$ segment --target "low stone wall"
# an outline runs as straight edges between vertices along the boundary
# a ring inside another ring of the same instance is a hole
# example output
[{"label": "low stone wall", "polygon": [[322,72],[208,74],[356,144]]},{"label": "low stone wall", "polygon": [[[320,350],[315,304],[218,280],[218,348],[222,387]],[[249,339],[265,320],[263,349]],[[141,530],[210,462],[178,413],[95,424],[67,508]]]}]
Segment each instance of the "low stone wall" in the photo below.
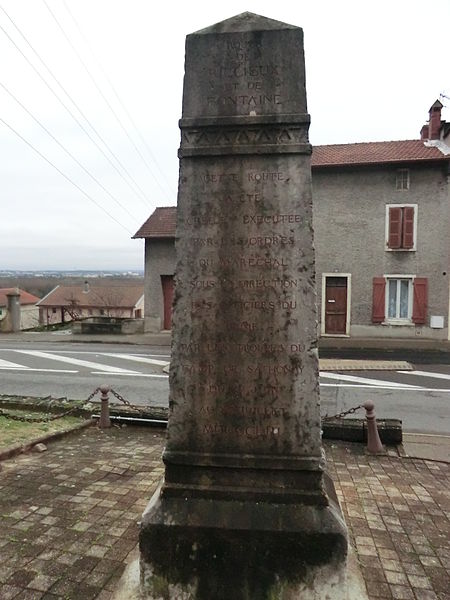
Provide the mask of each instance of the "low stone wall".
[{"label": "low stone wall", "polygon": [[93,317],[80,321],[74,322],[72,325],[72,329],[73,333],[90,335],[127,334],[144,333],[144,319],[127,319],[112,317]]}]

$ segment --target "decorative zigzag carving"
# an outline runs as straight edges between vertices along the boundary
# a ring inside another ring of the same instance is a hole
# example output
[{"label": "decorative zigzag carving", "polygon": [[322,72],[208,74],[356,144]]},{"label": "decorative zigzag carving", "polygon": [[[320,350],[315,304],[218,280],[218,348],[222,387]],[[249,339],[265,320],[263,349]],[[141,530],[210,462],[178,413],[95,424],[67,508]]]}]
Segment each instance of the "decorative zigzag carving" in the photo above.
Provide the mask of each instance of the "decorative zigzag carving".
[{"label": "decorative zigzag carving", "polygon": [[183,128],[182,133],[182,148],[191,147],[222,146],[222,147],[231,146],[274,145],[279,144],[286,145],[307,143],[307,133],[304,127],[269,127],[265,126],[258,128],[253,127],[245,128]]}]

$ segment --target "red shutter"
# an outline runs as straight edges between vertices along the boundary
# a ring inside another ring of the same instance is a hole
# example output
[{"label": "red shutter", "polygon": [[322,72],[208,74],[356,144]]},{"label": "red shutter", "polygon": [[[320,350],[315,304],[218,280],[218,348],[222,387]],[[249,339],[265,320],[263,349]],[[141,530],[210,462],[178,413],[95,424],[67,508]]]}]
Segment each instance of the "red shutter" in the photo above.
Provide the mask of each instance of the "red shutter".
[{"label": "red shutter", "polygon": [[414,247],[414,207],[403,207],[403,222],[402,226],[403,232],[403,242],[402,247],[406,249],[410,249]]},{"label": "red shutter", "polygon": [[372,322],[377,323],[382,323],[385,319],[385,294],[386,282],[384,277],[373,277],[373,294],[372,317]]},{"label": "red shutter", "polygon": [[427,310],[427,290],[428,282],[426,278],[415,278],[413,284],[413,306],[412,321],[416,324],[425,324],[426,320]]},{"label": "red shutter", "polygon": [[402,247],[401,243],[402,241],[402,207],[389,207],[389,218],[388,241],[388,247],[394,249],[398,249]]}]

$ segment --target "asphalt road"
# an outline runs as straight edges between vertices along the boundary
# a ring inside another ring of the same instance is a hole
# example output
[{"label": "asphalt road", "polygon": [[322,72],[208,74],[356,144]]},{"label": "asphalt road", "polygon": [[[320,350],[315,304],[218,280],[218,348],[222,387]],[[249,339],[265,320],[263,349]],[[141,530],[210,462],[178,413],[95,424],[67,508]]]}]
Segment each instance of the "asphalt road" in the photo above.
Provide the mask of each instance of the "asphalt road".
[{"label": "asphalt road", "polygon": [[53,344],[44,342],[28,343],[22,344],[0,344],[0,394],[39,397],[52,396],[58,398],[85,399],[100,385],[107,384],[132,403],[156,406],[167,406],[168,384],[168,377],[163,371],[163,366],[169,362],[168,348],[107,344],[75,344],[59,342]]},{"label": "asphalt road", "polygon": [[[112,344],[38,343],[13,344],[4,342],[0,346],[0,394],[37,397],[51,396],[85,400],[95,388],[104,383],[109,385],[126,399],[135,404],[158,406],[168,406],[168,377],[163,371],[163,365],[169,362],[169,348]],[[382,371],[327,372],[320,374],[322,413],[332,415],[357,405],[368,399],[374,400],[379,418],[402,418],[404,431],[450,434],[450,365],[422,365],[412,372]]]}]

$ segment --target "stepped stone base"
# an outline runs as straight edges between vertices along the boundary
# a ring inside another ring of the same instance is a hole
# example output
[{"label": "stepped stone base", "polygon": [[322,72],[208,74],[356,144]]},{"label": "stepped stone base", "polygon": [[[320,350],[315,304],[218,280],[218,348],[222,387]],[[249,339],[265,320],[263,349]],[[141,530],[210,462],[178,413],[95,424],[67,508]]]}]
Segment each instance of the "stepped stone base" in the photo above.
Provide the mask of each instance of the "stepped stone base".
[{"label": "stepped stone base", "polygon": [[327,506],[315,506],[209,499],[163,497],[158,489],[153,497],[143,518],[140,540],[140,597],[146,600],[166,599],[189,600],[263,600],[360,600],[366,597],[362,587],[353,597],[349,592],[346,527],[337,504],[333,501]]}]

